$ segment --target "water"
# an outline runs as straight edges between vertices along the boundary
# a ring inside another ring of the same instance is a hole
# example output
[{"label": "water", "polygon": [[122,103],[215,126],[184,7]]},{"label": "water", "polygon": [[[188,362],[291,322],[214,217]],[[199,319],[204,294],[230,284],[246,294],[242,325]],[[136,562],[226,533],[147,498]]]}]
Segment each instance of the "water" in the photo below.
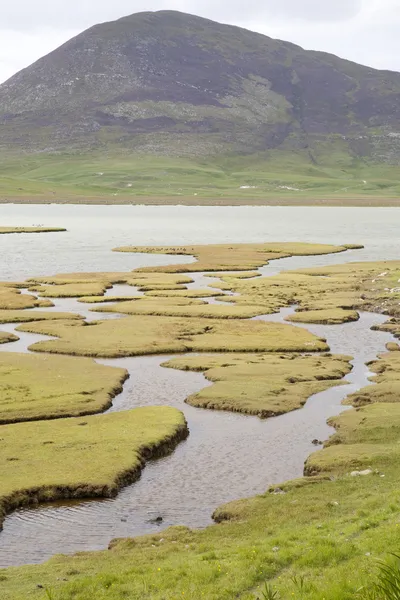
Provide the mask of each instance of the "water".
[{"label": "water", "polygon": [[[29,277],[66,272],[91,271],[126,271],[145,265],[153,266],[171,263],[171,259],[165,256],[135,255],[110,252],[112,248],[124,245],[175,245],[238,242],[297,241],[340,244],[345,243],[361,243],[367,246],[365,250],[348,254],[343,260],[381,260],[398,258],[397,246],[400,235],[400,208],[269,207],[206,207],[160,206],[10,205],[0,205],[0,224],[17,226],[40,225],[67,227],[68,233],[24,235],[0,235],[0,280],[23,280]],[[174,258],[173,262],[193,262],[190,257]]]},{"label": "water", "polygon": [[[137,406],[167,404],[184,410],[191,434],[170,456],[148,463],[139,481],[123,490],[116,499],[67,503],[17,511],[6,519],[0,538],[0,566],[40,562],[54,554],[104,548],[113,537],[133,536],[161,529],[149,520],[162,515],[162,527],[177,524],[199,527],[210,525],[213,509],[227,501],[264,492],[268,486],[302,475],[304,461],[314,449],[312,439],[327,439],[333,430],[326,424],[326,419],[345,409],[340,403],[347,395],[368,384],[369,371],[365,363],[375,358],[393,338],[387,333],[371,331],[370,327],[385,320],[381,315],[362,313],[359,322],[335,326],[307,325],[307,329],[327,340],[333,352],[355,356],[353,372],[346,377],[348,385],[332,388],[310,398],[303,409],[265,421],[249,416],[193,408],[183,402],[186,397],[208,385],[202,374],[169,370],[160,366],[168,357],[145,357],[98,361],[104,364],[126,367],[131,376],[110,411],[126,410]],[[365,250],[324,257],[296,257],[275,262],[260,271],[266,276],[282,270],[352,261],[398,258],[399,212],[394,209],[245,208],[207,207],[98,207],[66,206],[26,207],[6,205],[0,209],[4,225],[50,224],[70,227],[69,234],[27,236],[0,236],[0,248],[4,257],[12,257],[10,266],[4,259],[0,266],[0,278],[13,280],[34,275],[73,271],[107,270],[128,270],[144,265],[183,261],[179,258],[116,254],[109,251],[113,246],[128,244],[175,244],[238,241],[292,240],[337,243],[367,243]],[[90,319],[107,318],[111,315],[90,313],[91,306],[69,299],[55,300],[56,310],[77,312]],[[4,351],[25,351],[35,338],[17,332],[22,341],[0,347]],[[278,314],[258,318],[280,321],[294,309],[286,308]],[[197,288],[213,281],[199,274],[191,287]],[[55,256],[52,250],[55,240],[59,240]],[[7,325],[0,329],[14,331],[15,326]],[[117,285],[109,294],[120,294]]]}]

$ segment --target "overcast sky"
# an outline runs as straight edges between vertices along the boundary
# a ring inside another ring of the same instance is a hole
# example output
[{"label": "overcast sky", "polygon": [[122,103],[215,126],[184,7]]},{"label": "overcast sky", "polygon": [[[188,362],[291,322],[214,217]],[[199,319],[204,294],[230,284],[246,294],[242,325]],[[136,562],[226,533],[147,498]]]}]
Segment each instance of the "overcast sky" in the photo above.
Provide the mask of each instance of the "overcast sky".
[{"label": "overcast sky", "polygon": [[137,12],[148,10],[174,9],[241,26],[278,38],[296,43],[308,49],[328,51],[349,59],[378,68],[400,70],[400,0],[111,0],[27,0],[5,0],[1,7],[0,28],[0,82],[85,29],[99,22],[112,20]]}]

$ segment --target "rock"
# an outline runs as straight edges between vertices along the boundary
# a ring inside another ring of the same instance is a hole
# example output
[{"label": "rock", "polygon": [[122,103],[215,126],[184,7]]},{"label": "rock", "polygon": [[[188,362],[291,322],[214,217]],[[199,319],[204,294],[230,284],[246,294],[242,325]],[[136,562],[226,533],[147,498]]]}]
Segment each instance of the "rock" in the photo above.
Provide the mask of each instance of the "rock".
[{"label": "rock", "polygon": [[353,477],[364,476],[366,476],[370,475],[374,472],[370,469],[366,469],[368,470],[360,471],[354,471],[349,474]]},{"label": "rock", "polygon": [[282,495],[286,494],[286,492],[280,488],[277,488],[272,491],[272,494],[277,495]]},{"label": "rock", "polygon": [[163,517],[161,516],[159,516],[153,519],[148,520],[148,523],[155,524],[161,524],[163,521]]},{"label": "rock", "polygon": [[323,445],[323,442],[319,441],[321,440],[316,439],[315,438],[312,442],[313,445],[320,446],[318,445]]}]

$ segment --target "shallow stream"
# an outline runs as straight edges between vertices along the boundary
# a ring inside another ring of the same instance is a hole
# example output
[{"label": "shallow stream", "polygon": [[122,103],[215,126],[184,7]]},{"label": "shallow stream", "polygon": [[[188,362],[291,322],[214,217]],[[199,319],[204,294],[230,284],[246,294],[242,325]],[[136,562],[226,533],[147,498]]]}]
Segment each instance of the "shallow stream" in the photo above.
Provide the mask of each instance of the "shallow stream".
[{"label": "shallow stream", "polygon": [[[358,322],[335,326],[307,325],[307,329],[327,340],[332,352],[354,356],[353,371],[346,378],[348,384],[329,389],[310,398],[303,409],[264,421],[256,417],[194,408],[184,403],[186,397],[209,385],[202,374],[162,368],[161,364],[171,357],[151,356],[97,361],[103,364],[125,367],[131,375],[122,392],[115,400],[111,411],[121,411],[144,405],[171,405],[184,411],[191,434],[170,456],[148,462],[139,481],[121,491],[115,499],[50,504],[16,511],[5,520],[4,529],[0,534],[0,567],[43,561],[54,554],[106,548],[111,538],[133,536],[156,531],[171,525],[186,525],[194,528],[210,525],[213,509],[227,501],[265,492],[269,485],[301,476],[305,459],[315,450],[312,439],[326,440],[333,431],[326,423],[328,418],[346,409],[340,404],[347,395],[368,384],[369,370],[365,363],[375,358],[393,338],[387,333],[371,331],[371,326],[386,321],[385,316],[363,312]],[[326,257],[299,257],[277,261],[259,270],[266,276],[282,270],[322,264],[338,264],[346,254]],[[114,313],[90,313],[92,306],[80,303],[73,299],[55,300],[56,310],[77,312],[89,319],[118,318]],[[17,332],[21,341],[0,346],[0,350],[23,352],[35,341],[47,337]],[[295,309],[286,307],[279,314],[256,317],[264,320],[281,321]],[[213,280],[198,274],[190,287],[202,287]],[[121,293],[120,285],[107,293],[116,296]],[[3,331],[15,331],[15,325],[0,326]],[[161,526],[151,521],[160,516],[163,520]]]}]

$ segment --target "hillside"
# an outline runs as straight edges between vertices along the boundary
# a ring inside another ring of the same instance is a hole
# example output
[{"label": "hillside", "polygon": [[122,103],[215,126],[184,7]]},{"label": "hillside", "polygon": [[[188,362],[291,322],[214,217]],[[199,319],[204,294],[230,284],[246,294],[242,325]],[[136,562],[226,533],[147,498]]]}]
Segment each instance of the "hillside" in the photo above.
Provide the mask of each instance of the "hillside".
[{"label": "hillside", "polygon": [[[348,191],[349,181],[357,179],[355,194],[397,189],[398,179],[394,169],[400,158],[400,74],[361,66],[325,53],[304,50],[297,46],[236,27],[173,11],[141,13],[92,27],[0,85],[0,154],[3,164],[0,182],[0,195],[16,193],[17,180],[22,182],[21,194],[29,191],[22,180],[30,180],[29,193],[49,193],[57,185],[95,195],[101,192],[163,194],[161,181],[167,179],[172,193],[192,194],[189,179],[201,195],[210,190],[225,189],[224,178],[233,179],[232,189],[275,190],[292,193],[316,187],[325,190],[324,181],[332,179],[332,189]],[[139,183],[132,173],[132,158],[136,161],[143,181]],[[109,171],[112,163],[112,175],[106,180],[98,172]],[[72,156],[80,155],[81,175]],[[249,169],[259,174],[246,177],[242,171]],[[155,170],[149,163],[149,157],[157,157]],[[159,183],[152,188],[148,181]],[[24,154],[23,168],[19,159]],[[287,179],[289,167],[292,177]]]}]

